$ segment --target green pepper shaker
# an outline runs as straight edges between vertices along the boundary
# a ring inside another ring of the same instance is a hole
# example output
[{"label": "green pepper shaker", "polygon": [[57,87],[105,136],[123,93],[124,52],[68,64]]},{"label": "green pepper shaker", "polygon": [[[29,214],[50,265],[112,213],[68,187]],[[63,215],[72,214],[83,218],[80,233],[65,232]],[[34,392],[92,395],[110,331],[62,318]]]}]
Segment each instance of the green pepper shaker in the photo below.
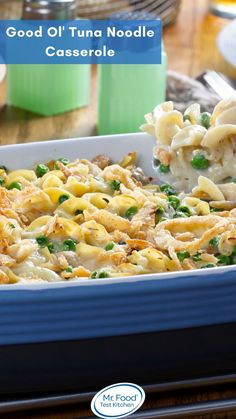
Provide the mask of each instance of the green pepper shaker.
[{"label": "green pepper shaker", "polygon": [[[90,65],[84,64],[69,64],[59,65],[46,64],[26,65],[9,65],[7,76],[7,104],[47,116],[54,115],[89,105],[90,95]],[[72,20],[76,18],[76,0],[24,0],[22,18],[26,20]]]},{"label": "green pepper shaker", "polygon": [[[138,132],[140,126],[143,122],[145,114],[149,113],[155,106],[165,101],[166,93],[166,76],[167,58],[163,47],[162,50],[162,64],[103,64],[99,66],[98,106],[98,134],[103,135],[116,134],[121,133]],[[125,12],[111,17],[114,19],[123,20],[140,19],[137,11],[133,17],[130,12],[127,18]],[[153,20],[152,15],[141,13],[141,20]]]}]

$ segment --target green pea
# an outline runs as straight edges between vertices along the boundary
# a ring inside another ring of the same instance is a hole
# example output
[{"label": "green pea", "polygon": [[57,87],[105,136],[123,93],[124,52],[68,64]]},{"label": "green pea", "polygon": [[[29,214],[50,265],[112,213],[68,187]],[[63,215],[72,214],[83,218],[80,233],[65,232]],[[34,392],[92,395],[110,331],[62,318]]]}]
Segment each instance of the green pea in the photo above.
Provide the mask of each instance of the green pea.
[{"label": "green pea", "polygon": [[216,267],[214,264],[210,263],[208,264],[207,264],[201,267],[201,269],[213,268]]},{"label": "green pea", "polygon": [[51,253],[55,253],[56,251],[54,244],[50,242],[47,247],[48,247],[49,252]]},{"label": "green pea", "polygon": [[201,252],[200,254],[199,252],[195,254],[192,258],[194,262],[198,262],[201,261]]},{"label": "green pea", "polygon": [[71,239],[68,239],[63,242],[62,250],[65,251],[75,251],[76,249],[77,242],[75,240]]},{"label": "green pea", "polygon": [[198,153],[194,155],[191,160],[191,165],[194,169],[199,170],[204,170],[208,169],[209,165],[210,165],[209,160],[207,160],[205,156],[203,154],[199,153]]},{"label": "green pea", "polygon": [[103,271],[102,271],[98,274],[98,278],[108,278],[109,276],[109,274],[107,272]]},{"label": "green pea", "polygon": [[54,165],[54,169],[56,170],[60,169],[59,168],[57,164],[57,162],[59,162],[66,166],[67,165],[71,162],[66,158],[60,158],[58,159],[57,159]]},{"label": "green pea", "polygon": [[22,186],[21,183],[17,182],[12,182],[8,187],[9,190],[15,189],[22,190]]},{"label": "green pea", "polygon": [[191,118],[190,115],[186,114],[183,116],[183,121],[186,122],[187,121],[191,122]]},{"label": "green pea", "polygon": [[160,173],[164,173],[163,174],[171,172],[170,171],[170,166],[168,165],[161,164],[160,163],[159,168]]},{"label": "green pea", "polygon": [[58,200],[58,203],[61,204],[70,198],[70,196],[65,194],[64,194],[60,196]]},{"label": "green pea", "polygon": [[180,251],[182,252],[177,252],[177,256],[178,258],[181,262],[185,260],[186,258],[190,258],[190,255],[188,251]]},{"label": "green pea", "polygon": [[115,244],[116,243],[111,242],[109,243],[105,246],[105,250],[108,251],[112,250],[114,248]]},{"label": "green pea", "polygon": [[1,187],[4,183],[4,179],[1,175],[0,177],[0,185]]},{"label": "green pea", "polygon": [[71,266],[68,266],[65,270],[65,272],[72,273],[73,269]]},{"label": "green pea", "polygon": [[180,206],[179,205],[178,210],[185,213],[189,216],[193,215],[192,214],[190,208],[186,206]]},{"label": "green pea", "polygon": [[211,114],[207,112],[203,112],[202,114],[201,112],[200,119],[200,124],[207,129],[209,129],[211,125]]},{"label": "green pea", "polygon": [[232,177],[230,180],[230,182],[235,183],[236,183],[236,177]]},{"label": "green pea", "polygon": [[159,215],[164,213],[165,211],[163,207],[162,206],[158,206],[156,210],[156,214]]},{"label": "green pea", "polygon": [[133,220],[131,219],[135,216],[133,215],[136,215],[138,211],[138,207],[134,206],[132,207],[130,207],[125,213],[125,218],[129,219],[127,220]]},{"label": "green pea", "polygon": [[168,199],[168,201],[172,208],[176,209],[175,210],[179,207],[180,203],[180,199],[176,196],[169,196]]},{"label": "green pea", "polygon": [[191,216],[192,214],[190,210],[187,206],[179,206],[177,209],[176,213],[174,214],[173,218],[186,218]]},{"label": "green pea", "polygon": [[109,182],[110,188],[114,191],[119,191],[120,189],[121,182],[118,180],[113,180]]},{"label": "green pea", "polygon": [[236,257],[236,246],[234,246],[232,253],[232,255],[235,255]]},{"label": "green pea", "polygon": [[49,239],[45,236],[39,236],[41,237],[37,237],[36,240],[39,246],[42,248],[48,247],[49,243],[50,245]]},{"label": "green pea", "polygon": [[234,265],[235,263],[236,265],[236,255],[231,255],[230,260],[230,264]]},{"label": "green pea", "polygon": [[176,191],[175,190],[171,185],[167,184],[164,184],[160,186],[161,193],[162,192],[167,193],[165,194],[169,196],[172,195],[176,195]]},{"label": "green pea", "polygon": [[77,209],[75,212],[76,217],[78,215],[79,215],[83,214],[83,210]]},{"label": "green pea", "polygon": [[222,212],[222,209],[216,208],[212,208],[211,206],[210,211],[211,213],[216,212]]},{"label": "green pea", "polygon": [[217,248],[219,244],[219,237],[215,237],[209,241],[209,243],[212,247],[216,247]]},{"label": "green pea", "polygon": [[36,167],[35,172],[38,178],[42,177],[47,173],[49,172],[49,168],[46,165],[42,164],[38,164]]},{"label": "green pea", "polygon": [[220,255],[217,257],[218,261],[219,264],[230,265],[231,261],[230,257],[225,255]]},{"label": "green pea", "polygon": [[71,162],[66,158],[62,158],[64,157],[57,159],[56,161],[63,163],[65,165],[67,165]]}]

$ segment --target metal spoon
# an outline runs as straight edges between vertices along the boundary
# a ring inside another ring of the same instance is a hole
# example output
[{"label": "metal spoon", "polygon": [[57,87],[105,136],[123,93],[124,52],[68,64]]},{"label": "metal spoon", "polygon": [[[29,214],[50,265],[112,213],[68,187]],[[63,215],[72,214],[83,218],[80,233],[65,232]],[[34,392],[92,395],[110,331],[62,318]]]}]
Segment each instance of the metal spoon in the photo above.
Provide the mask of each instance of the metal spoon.
[{"label": "metal spoon", "polygon": [[218,95],[221,99],[224,99],[228,97],[232,97],[236,96],[236,90],[230,86],[230,84],[222,77],[216,72],[214,71],[207,71],[203,76],[204,79],[208,84]]},{"label": "metal spoon", "polygon": [[[203,76],[204,79],[211,88],[216,92],[219,97],[219,98],[224,99],[230,97],[236,97],[236,90],[220,76],[217,72],[213,71],[207,71]],[[159,170],[158,171],[158,166],[157,162],[155,158],[153,158],[153,169],[155,170],[156,174],[155,178],[159,184],[168,183],[172,183],[173,181],[173,176],[170,174],[161,174]]]}]

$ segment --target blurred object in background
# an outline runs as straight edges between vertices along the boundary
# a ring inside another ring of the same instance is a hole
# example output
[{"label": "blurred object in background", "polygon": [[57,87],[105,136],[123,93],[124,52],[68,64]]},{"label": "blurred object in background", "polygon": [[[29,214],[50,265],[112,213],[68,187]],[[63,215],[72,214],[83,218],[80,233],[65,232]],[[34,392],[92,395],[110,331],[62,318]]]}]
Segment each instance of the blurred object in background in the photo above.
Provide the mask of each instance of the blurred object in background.
[{"label": "blurred object in background", "polygon": [[19,19],[21,15],[22,5],[22,1],[20,0],[0,0],[0,19],[4,20],[5,19]]},{"label": "blurred object in background", "polygon": [[223,29],[220,33],[218,39],[218,46],[221,53],[227,62],[230,63],[236,70],[236,20],[234,20]]},{"label": "blurred object in background", "polygon": [[[98,103],[98,135],[104,135],[133,132],[137,132],[143,121],[143,115],[146,114],[158,104],[162,103],[165,99],[166,89],[166,71],[167,61],[165,52],[163,48],[162,55],[162,64],[121,64],[99,65],[99,72]],[[154,29],[155,21],[152,14],[137,12],[131,13],[124,12],[111,15],[113,20],[127,20],[127,29],[131,28],[132,22],[128,23],[129,20],[137,20],[141,19],[149,21],[148,25],[148,29]],[[133,53],[131,46],[128,43],[129,53]],[[124,50],[128,45],[124,45]]]},{"label": "blurred object in background", "polygon": [[76,19],[76,2],[73,0],[48,0],[44,1],[38,0],[23,0],[23,6],[22,19],[27,20],[57,20]]},{"label": "blurred object in background", "polygon": [[6,66],[4,64],[0,64],[0,106],[1,106],[5,98],[5,92],[3,80],[5,79],[6,71]]},{"label": "blurred object in background", "polygon": [[[77,0],[78,10],[79,16],[87,18],[100,19],[104,19],[108,17],[115,12],[133,12],[137,11],[141,13],[150,13],[155,14],[156,17],[161,17],[163,20],[163,24],[166,25],[174,21],[178,14],[180,8],[181,0]],[[140,15],[140,19],[142,19],[142,15]]]},{"label": "blurred object in background", "polygon": [[226,99],[230,97],[236,97],[236,91],[231,85],[231,84],[227,82],[224,75],[221,75],[221,74],[214,71],[207,71],[203,76],[204,79],[207,84],[218,94],[221,99]]},{"label": "blurred object in background", "polygon": [[[106,19],[113,13],[123,11],[144,11],[152,13],[163,18],[164,25],[173,22],[177,16],[180,9],[181,0],[76,0],[77,6],[77,15],[84,18],[95,19]],[[0,16],[3,19],[16,18],[20,17],[20,11],[22,3],[22,0],[0,0],[0,4],[6,4],[4,14]],[[192,1],[194,0],[187,0]]]},{"label": "blurred object in background", "polygon": [[175,102],[175,108],[181,112],[184,112],[187,108],[189,106],[194,103],[200,103],[202,112],[212,112],[214,108],[219,101],[219,96],[214,92],[210,89],[204,86],[200,81],[196,80],[184,75],[173,71],[168,71],[168,79],[167,100]]},{"label": "blurred object in background", "polygon": [[6,68],[5,64],[0,64],[0,83],[4,80],[6,73]]},{"label": "blurred object in background", "polygon": [[[81,65],[77,64],[73,65],[67,64],[51,65],[47,64],[37,65],[24,65],[8,65],[7,88],[7,104],[23,109],[46,116],[54,115],[82,107],[87,106],[90,100],[90,65]],[[76,0],[24,0],[22,15],[24,19],[42,20],[51,20],[76,19]]]},{"label": "blurred object in background", "polygon": [[0,64],[0,83],[4,80],[6,73],[6,68],[5,64]]},{"label": "blurred object in background", "polygon": [[222,17],[231,18],[236,18],[236,0],[210,0],[210,11],[215,14]]}]

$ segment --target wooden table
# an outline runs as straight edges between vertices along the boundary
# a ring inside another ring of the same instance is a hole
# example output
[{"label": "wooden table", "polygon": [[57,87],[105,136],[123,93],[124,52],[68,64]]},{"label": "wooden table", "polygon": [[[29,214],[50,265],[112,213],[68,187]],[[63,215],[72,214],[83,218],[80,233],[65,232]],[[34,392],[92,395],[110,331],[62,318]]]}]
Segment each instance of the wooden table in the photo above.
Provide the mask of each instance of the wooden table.
[{"label": "wooden table", "polygon": [[[225,62],[216,48],[216,37],[220,30],[228,23],[224,20],[207,14],[207,0],[183,0],[181,12],[177,22],[164,30],[164,39],[169,61],[169,68],[194,77],[203,70],[209,68],[224,72],[230,76],[236,78],[236,71]],[[24,142],[60,138],[67,138],[93,135],[96,131],[96,70],[94,67],[92,75],[92,95],[90,107],[53,117],[45,118],[20,110],[4,106],[5,98],[5,85],[0,85],[0,105],[2,105],[0,112],[0,144]],[[173,394],[160,395],[155,398],[148,398],[146,407],[159,407],[169,404],[189,403],[195,401],[212,400],[218,398],[225,398],[236,397],[236,391],[233,384],[216,389],[200,389],[196,392],[190,391],[183,391]],[[74,406],[67,408],[57,408],[52,410],[32,412],[27,412],[6,416],[7,419],[37,419],[72,419],[91,415],[89,405],[80,407]],[[0,18],[8,18],[19,15],[19,2],[12,0],[0,4]],[[236,418],[236,413],[208,416],[206,418]]]}]

